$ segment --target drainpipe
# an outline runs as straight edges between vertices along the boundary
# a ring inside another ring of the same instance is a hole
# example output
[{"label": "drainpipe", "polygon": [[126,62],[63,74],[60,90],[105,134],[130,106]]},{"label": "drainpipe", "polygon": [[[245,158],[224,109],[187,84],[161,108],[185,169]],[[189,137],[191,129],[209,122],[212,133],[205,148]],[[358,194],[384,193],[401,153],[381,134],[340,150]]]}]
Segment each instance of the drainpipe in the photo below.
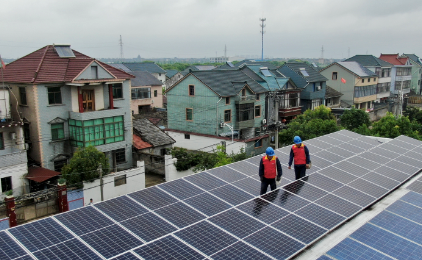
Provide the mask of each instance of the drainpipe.
[{"label": "drainpipe", "polygon": [[216,131],[217,137],[218,135],[219,124],[218,119],[218,104],[222,99],[222,98],[221,96],[219,100],[216,104],[216,123],[217,121]]}]

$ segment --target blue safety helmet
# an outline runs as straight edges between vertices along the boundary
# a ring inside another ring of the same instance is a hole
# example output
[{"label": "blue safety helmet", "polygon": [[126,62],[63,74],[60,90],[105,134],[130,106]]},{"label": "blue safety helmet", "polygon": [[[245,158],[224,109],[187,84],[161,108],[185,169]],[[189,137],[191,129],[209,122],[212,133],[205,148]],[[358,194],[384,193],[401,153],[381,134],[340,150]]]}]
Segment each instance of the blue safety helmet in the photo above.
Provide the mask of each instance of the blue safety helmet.
[{"label": "blue safety helmet", "polygon": [[274,156],[275,153],[272,147],[268,147],[266,150],[266,154],[269,156]]},{"label": "blue safety helmet", "polygon": [[295,144],[299,144],[303,142],[302,141],[300,137],[299,136],[295,136],[293,141],[294,141]]}]

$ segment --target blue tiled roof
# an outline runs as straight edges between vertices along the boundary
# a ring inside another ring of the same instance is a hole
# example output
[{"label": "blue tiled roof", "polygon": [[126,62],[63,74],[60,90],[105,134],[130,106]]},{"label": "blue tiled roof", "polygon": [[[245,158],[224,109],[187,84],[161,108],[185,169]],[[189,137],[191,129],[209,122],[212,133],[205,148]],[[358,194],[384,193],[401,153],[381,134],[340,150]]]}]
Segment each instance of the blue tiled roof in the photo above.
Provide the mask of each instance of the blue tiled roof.
[{"label": "blue tiled roof", "polygon": [[359,63],[363,66],[368,67],[393,67],[393,65],[372,55],[356,55],[344,61],[355,61]]}]

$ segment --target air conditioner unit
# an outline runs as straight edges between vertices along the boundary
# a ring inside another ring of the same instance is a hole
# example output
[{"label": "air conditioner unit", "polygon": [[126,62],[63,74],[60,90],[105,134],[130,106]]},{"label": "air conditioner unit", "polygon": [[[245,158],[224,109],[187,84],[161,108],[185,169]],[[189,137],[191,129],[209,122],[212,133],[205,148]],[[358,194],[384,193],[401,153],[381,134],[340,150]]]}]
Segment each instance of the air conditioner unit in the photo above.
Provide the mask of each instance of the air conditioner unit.
[{"label": "air conditioner unit", "polygon": [[262,124],[266,124],[267,123],[266,119],[263,119],[262,122]]},{"label": "air conditioner unit", "polygon": [[321,86],[317,86],[317,91],[321,90],[323,88]]},{"label": "air conditioner unit", "polygon": [[220,123],[220,128],[223,128],[224,127],[224,123]]}]

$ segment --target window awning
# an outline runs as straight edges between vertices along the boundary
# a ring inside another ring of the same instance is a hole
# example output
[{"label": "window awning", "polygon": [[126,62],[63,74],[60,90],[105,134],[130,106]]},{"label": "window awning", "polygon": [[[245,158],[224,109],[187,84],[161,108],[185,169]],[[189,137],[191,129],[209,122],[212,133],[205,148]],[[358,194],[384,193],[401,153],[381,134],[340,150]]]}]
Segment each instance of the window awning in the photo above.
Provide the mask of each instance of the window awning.
[{"label": "window awning", "polygon": [[53,171],[42,167],[29,167],[28,169],[28,173],[26,177],[28,179],[37,182],[43,182],[53,177],[60,175],[60,172]]}]

